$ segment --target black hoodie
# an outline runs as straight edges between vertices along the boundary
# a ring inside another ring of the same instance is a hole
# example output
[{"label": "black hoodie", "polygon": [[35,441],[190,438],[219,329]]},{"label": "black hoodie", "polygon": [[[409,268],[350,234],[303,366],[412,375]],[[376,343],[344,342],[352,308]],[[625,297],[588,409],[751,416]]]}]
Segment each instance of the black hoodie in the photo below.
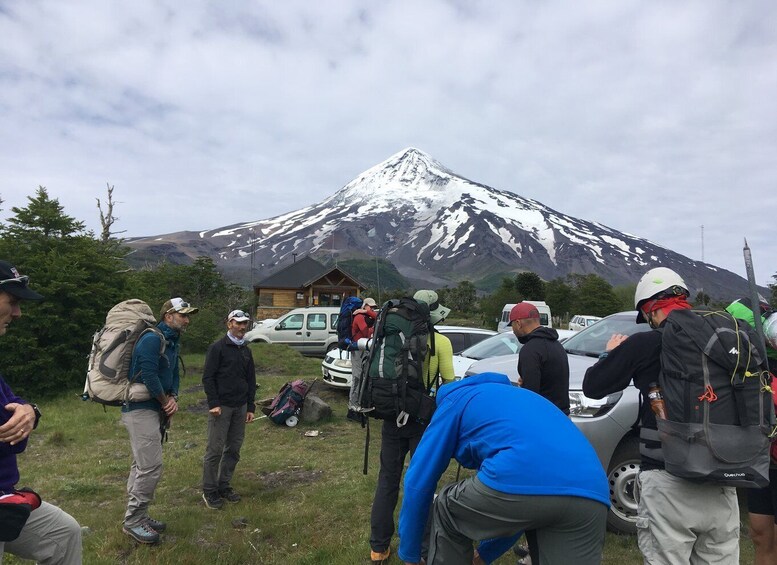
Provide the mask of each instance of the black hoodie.
[{"label": "black hoodie", "polygon": [[544,397],[555,405],[566,414],[569,415],[569,366],[566,352],[558,341],[558,333],[553,329],[541,326],[526,335],[518,338],[523,345],[519,353],[518,372],[523,381],[521,386],[526,389],[537,393]]}]

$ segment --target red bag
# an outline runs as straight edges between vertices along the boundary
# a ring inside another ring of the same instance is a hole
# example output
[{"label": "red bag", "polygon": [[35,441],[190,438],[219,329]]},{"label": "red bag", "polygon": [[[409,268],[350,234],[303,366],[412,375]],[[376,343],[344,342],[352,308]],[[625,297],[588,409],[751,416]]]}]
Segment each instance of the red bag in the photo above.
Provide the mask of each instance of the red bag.
[{"label": "red bag", "polygon": [[0,495],[0,541],[7,542],[15,540],[20,534],[31,512],[36,509],[41,505],[41,499],[39,495],[30,489],[24,488],[23,489],[7,494]]}]

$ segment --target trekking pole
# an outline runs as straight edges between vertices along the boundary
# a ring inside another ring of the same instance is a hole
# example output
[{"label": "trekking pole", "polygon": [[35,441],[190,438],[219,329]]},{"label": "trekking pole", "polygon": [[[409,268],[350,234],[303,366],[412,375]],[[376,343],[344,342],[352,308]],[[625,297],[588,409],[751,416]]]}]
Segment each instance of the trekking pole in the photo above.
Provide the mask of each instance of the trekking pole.
[{"label": "trekking pole", "polygon": [[754,325],[758,338],[757,345],[763,360],[766,361],[766,352],[765,337],[763,332],[762,323],[760,301],[758,290],[756,285],[751,251],[745,237],[743,252],[746,271],[751,297],[752,308],[754,316]]}]

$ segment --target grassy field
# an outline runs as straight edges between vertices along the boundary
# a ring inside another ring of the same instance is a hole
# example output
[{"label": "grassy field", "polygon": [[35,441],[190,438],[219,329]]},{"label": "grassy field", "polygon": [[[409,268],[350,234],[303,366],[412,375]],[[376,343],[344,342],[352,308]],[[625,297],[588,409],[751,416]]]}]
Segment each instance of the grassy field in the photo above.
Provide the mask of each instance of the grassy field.
[{"label": "grassy field", "polygon": [[[141,546],[120,532],[126,498],[125,486],[130,462],[129,441],[119,418],[119,410],[81,401],[77,394],[41,405],[44,416],[25,453],[19,459],[23,485],[34,487],[45,499],[64,508],[90,530],[84,537],[84,563],[91,564],[360,564],[369,563],[369,512],[378,469],[379,428],[374,424],[367,477],[362,474],[365,430],[345,418],[346,394],[317,382],[313,391],[331,404],[334,414],[330,421],[293,428],[273,425],[266,417],[250,425],[232,486],[243,496],[242,502],[217,511],[207,509],[202,502],[200,488],[207,410],[200,380],[204,356],[185,356],[187,375],[181,385],[181,410],[174,420],[164,452],[164,473],[151,508],[152,516],[168,522],[168,530],[158,546]],[[320,376],[320,360],[303,358],[284,347],[255,345],[260,398],[272,397],[285,381],[297,376],[309,380]],[[634,537],[608,535],[603,563],[622,565],[642,563]],[[753,562],[750,541],[742,541],[743,563]],[[454,481],[456,468],[452,464],[442,481]],[[513,556],[504,556],[497,564],[515,564]],[[318,437],[305,437],[307,430],[318,430]],[[21,563],[8,555],[5,563]]]}]

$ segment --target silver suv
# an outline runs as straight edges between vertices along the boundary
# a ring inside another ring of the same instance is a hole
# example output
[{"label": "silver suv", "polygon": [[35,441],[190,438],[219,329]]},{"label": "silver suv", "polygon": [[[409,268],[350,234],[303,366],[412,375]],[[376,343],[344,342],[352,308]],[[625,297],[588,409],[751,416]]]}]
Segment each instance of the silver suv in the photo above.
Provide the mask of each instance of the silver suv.
[{"label": "silver suv", "polygon": [[271,326],[267,327],[263,326],[257,327],[246,333],[245,339],[249,342],[254,342],[287,345],[305,355],[324,357],[326,353],[337,346],[337,320],[339,316],[340,307],[309,307],[295,309],[280,318]]},{"label": "silver suv", "polygon": [[[615,333],[629,335],[650,329],[647,324],[635,324],[636,311],[612,314],[567,339],[563,344],[569,358],[570,374],[570,401],[571,419],[587,438],[595,449],[607,474],[610,487],[611,510],[608,514],[608,529],[620,533],[635,533],[637,506],[634,489],[640,464],[637,424],[639,409],[639,391],[632,385],[601,400],[587,398],[582,392],[582,382],[586,369],[596,362],[610,337]],[[518,381],[517,366],[518,354],[483,359],[473,364],[467,371],[467,376],[484,372],[496,372],[505,374],[514,382]],[[573,462],[569,472],[574,472]]]}]

